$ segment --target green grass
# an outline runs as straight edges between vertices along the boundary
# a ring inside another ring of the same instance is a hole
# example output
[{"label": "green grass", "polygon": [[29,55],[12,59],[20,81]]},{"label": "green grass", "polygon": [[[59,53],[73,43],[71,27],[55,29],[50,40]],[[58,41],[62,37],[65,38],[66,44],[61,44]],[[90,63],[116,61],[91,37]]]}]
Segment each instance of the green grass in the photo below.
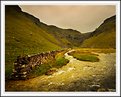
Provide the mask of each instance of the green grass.
[{"label": "green grass", "polygon": [[61,58],[56,59],[56,63],[57,67],[60,67],[68,63],[68,60],[63,57],[59,57]]},{"label": "green grass", "polygon": [[88,54],[92,54],[92,52],[99,53],[115,53],[116,51],[116,49],[112,48],[75,48],[76,52],[81,53],[85,54],[83,53]]},{"label": "green grass", "polygon": [[65,65],[69,62],[68,60],[64,58],[64,56],[65,50],[64,52],[58,53],[55,58],[55,60],[48,60],[48,63],[42,64],[34,69],[34,70],[31,71],[28,77],[29,78],[31,78],[36,77],[41,75],[46,74],[51,70],[55,70],[54,71],[59,68],[60,68]]},{"label": "green grass", "polygon": [[93,55],[75,55],[74,57],[78,59],[79,60],[84,61],[97,62],[100,60],[95,56]]},{"label": "green grass", "polygon": [[106,21],[99,26],[99,27],[94,31],[98,33],[96,34],[95,34],[91,37],[90,38],[85,40],[82,44],[81,47],[85,47],[86,49],[86,47],[91,48],[116,48],[116,20],[115,22],[116,19],[112,17],[111,16],[110,20]]},{"label": "green grass", "polygon": [[98,62],[99,61],[98,56],[99,55],[94,53],[106,53],[104,54],[111,53],[116,53],[116,49],[112,48],[75,48],[75,51],[74,51],[68,54],[71,55],[78,59],[78,60],[85,61]]},{"label": "green grass", "polygon": [[[73,44],[78,42],[79,41],[73,38],[70,38],[68,36],[71,35],[76,37],[80,35],[81,35],[78,31],[68,30],[61,29],[56,27],[49,26],[40,22],[36,22],[36,18],[33,17],[28,14],[29,15],[24,15],[26,14],[21,11],[19,11],[15,10],[19,8],[19,7],[13,8],[9,6],[10,7],[6,7],[5,16],[5,77],[8,78],[9,78],[12,72],[13,66],[13,64],[16,59],[16,57],[22,54],[30,55],[48,51],[57,50],[68,47],[73,46]],[[61,62],[60,60],[58,63],[58,65],[60,61]],[[67,39],[67,36],[69,38]],[[39,25],[36,24],[38,23]],[[63,60],[65,59],[60,59]]]},{"label": "green grass", "polygon": [[47,64],[40,64],[42,65],[37,67],[33,70],[32,70],[28,76],[28,78],[31,78],[39,76],[44,74],[51,68],[50,63],[45,63]]},{"label": "green grass", "polygon": [[[15,9],[11,9],[11,10],[5,12],[5,77],[8,78],[9,78],[12,72],[13,66],[13,64],[16,59],[16,57],[22,54],[26,54],[28,55],[35,54],[48,51],[56,50],[68,47],[72,47],[79,46],[81,45],[80,42],[81,42],[80,38],[82,35],[77,31],[73,30],[59,29],[60,28],[44,25],[42,24],[44,23],[40,23],[41,26],[38,26],[35,22],[33,18],[28,17],[22,12],[15,11]],[[115,33],[116,32],[112,31],[113,34],[105,35],[105,34],[93,39],[86,40],[82,45],[83,48],[84,47],[101,47],[101,48],[105,46],[110,47],[115,45]],[[57,59],[57,64],[61,64],[65,59],[63,58],[59,58],[61,59]],[[95,42],[96,40],[96,44]],[[110,40],[112,41],[109,41]]]},{"label": "green grass", "polygon": [[74,51],[76,52],[72,52],[68,54],[71,55],[75,58],[81,61],[85,61],[94,62],[98,62],[99,60],[100,59],[96,56],[99,56],[96,54],[92,54],[89,52],[84,52]]},{"label": "green grass", "polygon": [[6,79],[9,78],[12,72],[13,66],[13,64],[17,57],[18,56],[22,54],[26,54],[28,55],[35,54],[48,51],[57,50],[62,48],[58,45],[58,39],[57,41],[54,37],[43,30],[38,26],[34,23],[34,21],[27,17],[21,12],[14,11],[14,9],[10,11],[5,13],[6,14],[5,17],[5,75]]},{"label": "green grass", "polygon": [[81,47],[86,47],[90,48],[88,47],[95,48],[116,48],[116,33],[113,31],[109,33],[102,33],[97,36],[92,37],[86,40],[82,43]]},{"label": "green grass", "polygon": [[64,56],[65,50],[64,52],[58,53],[55,58],[56,59],[55,63],[57,68],[62,67],[64,65],[66,65],[69,61],[68,60],[64,58]]}]

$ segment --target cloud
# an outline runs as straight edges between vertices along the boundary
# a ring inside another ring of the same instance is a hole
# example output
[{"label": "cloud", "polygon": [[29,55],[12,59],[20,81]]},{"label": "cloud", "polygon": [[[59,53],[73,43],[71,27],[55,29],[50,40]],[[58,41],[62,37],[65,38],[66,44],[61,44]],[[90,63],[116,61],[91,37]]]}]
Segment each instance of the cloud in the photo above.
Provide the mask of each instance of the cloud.
[{"label": "cloud", "polygon": [[107,18],[112,16],[116,14],[115,11],[116,10],[114,5],[21,5],[22,10],[27,12],[31,14],[40,19],[40,21],[50,25],[54,25],[63,28],[71,28],[77,30],[81,32],[89,32],[94,30]]}]

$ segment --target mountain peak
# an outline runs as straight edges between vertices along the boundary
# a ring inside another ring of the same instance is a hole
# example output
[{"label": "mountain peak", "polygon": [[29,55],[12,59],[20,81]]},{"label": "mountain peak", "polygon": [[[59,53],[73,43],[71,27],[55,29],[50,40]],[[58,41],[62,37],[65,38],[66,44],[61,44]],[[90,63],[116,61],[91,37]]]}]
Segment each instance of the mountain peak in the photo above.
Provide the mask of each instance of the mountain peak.
[{"label": "mountain peak", "polygon": [[116,19],[116,15],[112,16],[108,18],[105,20],[104,19],[104,24],[106,22],[115,21]]},{"label": "mountain peak", "polygon": [[21,8],[17,5],[5,5],[5,10],[9,12],[9,11],[13,10],[11,11],[16,10],[14,11],[20,12],[21,10]]}]

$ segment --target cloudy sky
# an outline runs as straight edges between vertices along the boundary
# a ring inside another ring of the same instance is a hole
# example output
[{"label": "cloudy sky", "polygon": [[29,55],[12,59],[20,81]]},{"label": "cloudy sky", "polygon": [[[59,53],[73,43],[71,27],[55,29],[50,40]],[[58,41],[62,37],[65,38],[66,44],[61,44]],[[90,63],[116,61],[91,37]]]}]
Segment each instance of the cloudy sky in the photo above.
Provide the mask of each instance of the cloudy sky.
[{"label": "cloudy sky", "polygon": [[111,5],[21,5],[22,10],[26,12],[31,14],[40,19],[40,21],[49,25],[55,25],[55,26],[67,29],[69,28],[77,30],[83,33],[85,32],[89,32],[94,30],[107,18],[112,16],[116,14],[115,9],[116,11],[115,6]]}]

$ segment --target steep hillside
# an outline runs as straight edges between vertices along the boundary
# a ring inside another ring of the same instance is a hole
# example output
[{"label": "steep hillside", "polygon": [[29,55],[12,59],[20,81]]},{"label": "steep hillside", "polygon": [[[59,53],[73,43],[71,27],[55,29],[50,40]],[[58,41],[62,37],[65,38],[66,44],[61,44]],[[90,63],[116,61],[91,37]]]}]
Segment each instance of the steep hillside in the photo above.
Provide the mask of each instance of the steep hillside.
[{"label": "steep hillside", "polygon": [[6,75],[10,75],[9,74],[12,70],[13,63],[18,55],[23,54],[35,54],[40,52],[53,50],[60,49],[62,48],[58,45],[56,45],[60,43],[53,37],[53,36],[47,33],[42,29],[34,23],[34,20],[32,20],[26,17],[25,15],[18,6],[6,6],[5,9],[5,55],[6,71]]},{"label": "steep hillside", "polygon": [[64,29],[56,27],[57,26],[49,25],[45,24],[40,21],[35,17],[25,12],[23,12],[19,6],[7,5],[5,7],[5,62],[6,70],[5,68],[6,77],[8,77],[12,71],[13,65],[13,63],[18,55],[25,54],[34,54],[46,51],[48,51],[66,48],[81,47],[101,47],[99,48],[105,47],[103,48],[111,47],[115,48],[115,16],[104,21],[104,23],[98,28],[93,32],[82,34],[78,31],[71,29]]},{"label": "steep hillside", "polygon": [[60,42],[60,46],[63,47],[76,47],[74,46],[78,47],[80,44],[81,46],[81,44],[84,39],[82,39],[83,37],[83,35],[79,32],[75,30],[71,29],[62,29],[58,28],[55,26],[51,25],[47,26],[40,24],[39,26],[48,33],[52,35]]},{"label": "steep hillside", "polygon": [[75,46],[79,46],[79,44],[81,44],[84,39],[83,38],[84,36],[78,31],[71,29],[64,29],[57,27],[53,25],[49,25],[45,24],[40,21],[38,21],[40,20],[32,16],[25,12],[23,12],[26,17],[32,20],[33,20],[34,23],[38,26],[44,31],[48,33],[48,34],[53,36],[58,42],[57,45],[58,45],[63,48],[74,47]]},{"label": "steep hillside", "polygon": [[55,50],[65,48],[77,46],[81,43],[80,38],[82,36],[80,32],[70,29],[62,29],[55,26],[49,26],[41,22],[35,17],[25,12],[22,12],[20,7],[19,6],[7,5],[5,7],[5,57],[6,71],[6,75],[9,75],[12,70],[13,63],[18,55],[25,54],[34,54],[42,52],[47,51]]},{"label": "steep hillside", "polygon": [[100,48],[116,48],[116,16],[112,16],[114,17],[111,17],[105,20],[94,32],[90,33],[90,38],[86,39],[82,44],[81,47],[85,47]]}]

